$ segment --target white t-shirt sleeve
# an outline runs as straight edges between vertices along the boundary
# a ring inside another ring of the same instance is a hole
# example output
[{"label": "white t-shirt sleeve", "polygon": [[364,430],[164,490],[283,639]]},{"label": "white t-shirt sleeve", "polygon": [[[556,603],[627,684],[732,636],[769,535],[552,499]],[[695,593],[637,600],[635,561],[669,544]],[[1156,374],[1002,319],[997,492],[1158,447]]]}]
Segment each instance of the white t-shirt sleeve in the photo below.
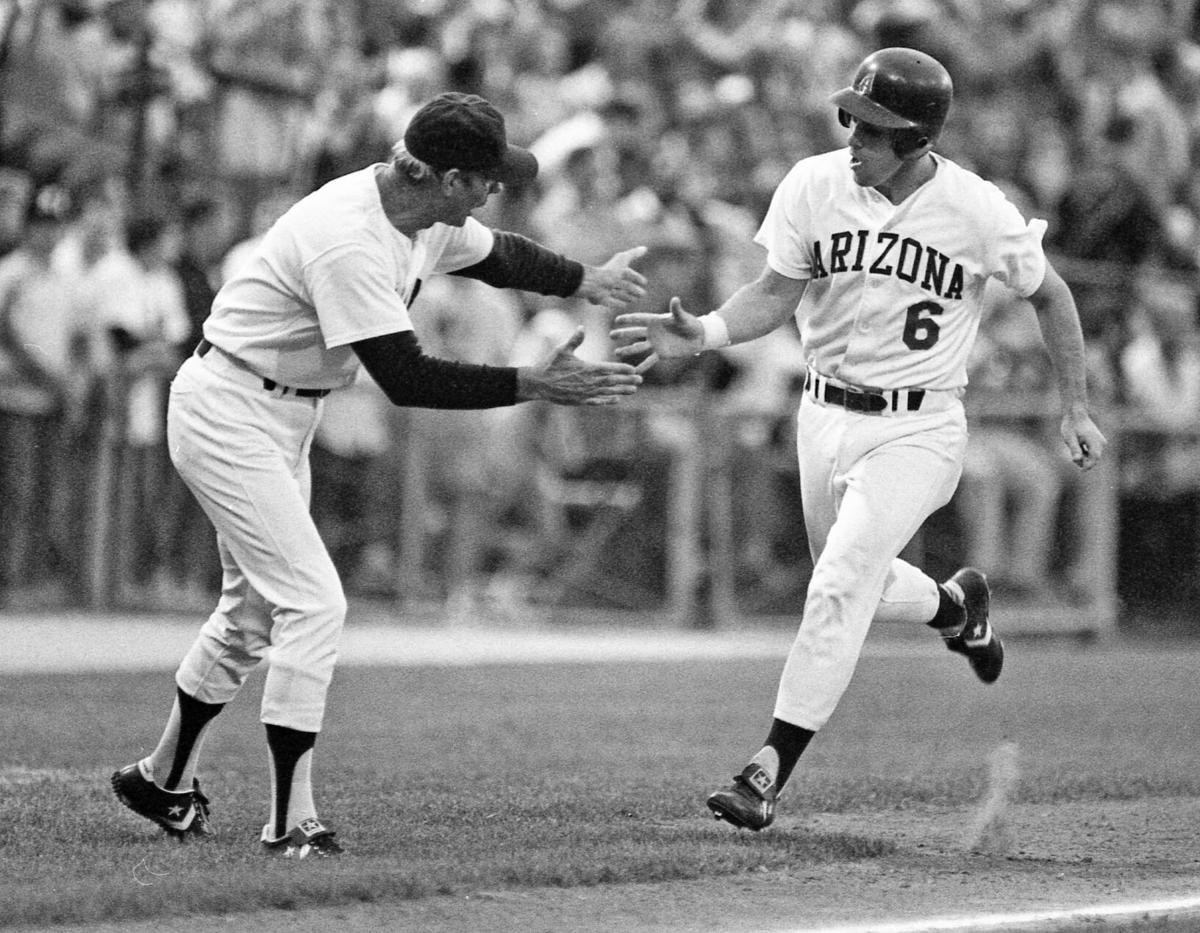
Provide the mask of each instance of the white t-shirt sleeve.
[{"label": "white t-shirt sleeve", "polygon": [[369,248],[353,244],[347,244],[330,249],[305,267],[304,276],[318,319],[325,347],[329,349],[389,333],[413,330],[407,307],[393,286],[393,277],[388,274],[384,257]]},{"label": "white t-shirt sleeve", "polygon": [[432,271],[440,273],[450,272],[471,266],[485,259],[491,253],[494,243],[494,236],[492,230],[470,216],[461,227],[441,227],[445,237]]},{"label": "white t-shirt sleeve", "polygon": [[1025,220],[1017,209],[997,187],[987,184],[993,198],[985,214],[995,222],[996,232],[992,239],[993,253],[989,263],[991,275],[1007,285],[1023,297],[1027,297],[1037,290],[1044,278],[1047,264],[1042,242],[1047,226],[1046,221],[1039,219]]},{"label": "white t-shirt sleeve", "polygon": [[811,245],[813,238],[806,222],[802,189],[805,172],[802,162],[793,167],[776,189],[767,212],[753,241],[767,249],[767,263],[772,270],[784,276],[795,279],[810,279],[812,271]]}]

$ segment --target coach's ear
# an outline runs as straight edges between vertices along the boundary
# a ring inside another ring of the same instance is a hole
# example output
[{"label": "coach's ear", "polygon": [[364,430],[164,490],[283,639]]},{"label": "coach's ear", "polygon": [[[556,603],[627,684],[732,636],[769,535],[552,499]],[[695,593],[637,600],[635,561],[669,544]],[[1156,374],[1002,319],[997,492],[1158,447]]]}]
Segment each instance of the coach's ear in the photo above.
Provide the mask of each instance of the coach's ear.
[{"label": "coach's ear", "polygon": [[453,194],[453,190],[456,183],[465,184],[467,180],[464,176],[464,172],[460,169],[456,168],[449,168],[438,173],[438,177],[443,195],[448,198]]}]

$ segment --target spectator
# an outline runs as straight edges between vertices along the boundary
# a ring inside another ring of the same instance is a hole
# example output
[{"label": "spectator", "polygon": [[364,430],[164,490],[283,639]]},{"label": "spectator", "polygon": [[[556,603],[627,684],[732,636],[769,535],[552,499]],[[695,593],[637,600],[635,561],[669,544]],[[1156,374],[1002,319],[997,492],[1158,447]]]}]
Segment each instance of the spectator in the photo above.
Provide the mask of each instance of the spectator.
[{"label": "spectator", "polygon": [[1022,394],[1031,405],[1027,419],[1011,413],[1002,419],[980,417],[968,439],[961,484],[954,501],[965,531],[966,562],[985,571],[993,589],[1000,595],[1046,598],[1052,594],[1058,509],[1065,482],[1067,461],[1058,458],[1039,412],[1044,398],[1053,399],[1053,384],[1048,355],[1041,349],[1036,317],[1027,302],[1008,295],[997,285],[989,285],[984,314],[968,366],[971,388],[982,396],[987,393]]},{"label": "spectator", "polygon": [[1130,413],[1122,439],[1120,467],[1120,594],[1130,605],[1151,610],[1170,599],[1189,598],[1194,593],[1193,578],[1196,506],[1200,495],[1200,437],[1196,436],[1200,418],[1200,343],[1196,323],[1197,298],[1194,282],[1171,275],[1165,270],[1146,271],[1138,280],[1131,322],[1131,339],[1120,355],[1120,374]]},{"label": "spectator", "polygon": [[389,140],[399,138],[413,115],[425,101],[444,90],[447,85],[447,66],[441,55],[432,49],[420,47],[405,47],[391,50],[386,55],[384,84],[373,96],[371,103],[373,113]]},{"label": "spectator", "polygon": [[113,361],[111,397],[119,407],[123,456],[121,502],[116,514],[129,525],[121,531],[124,563],[122,582],[165,586],[162,562],[174,533],[159,508],[170,470],[165,448],[166,385],[186,352],[190,327],[182,286],[173,266],[179,250],[179,227],[162,215],[144,214],[133,217],[126,226],[124,249],[115,249],[98,262],[90,279],[95,292],[97,322],[108,334]]},{"label": "spectator", "polygon": [[1123,485],[1138,496],[1169,500],[1200,491],[1200,441],[1192,432],[1200,423],[1200,331],[1197,326],[1197,297],[1194,285],[1157,270],[1157,274],[1147,271],[1137,280],[1136,301],[1130,321],[1130,339],[1120,353],[1120,373],[1126,400],[1134,412],[1139,430],[1130,437],[1123,461]]},{"label": "spectator", "polygon": [[1174,251],[1165,232],[1162,213],[1138,177],[1130,172],[1127,149],[1132,139],[1132,126],[1128,121],[1118,117],[1106,127],[1102,138],[1096,140],[1094,160],[1084,163],[1058,203],[1056,224],[1050,235],[1048,245],[1065,256],[1064,275],[1075,285],[1081,322],[1087,341],[1102,346],[1113,370],[1120,347],[1125,341],[1126,310],[1132,302],[1130,268],[1171,259]]},{"label": "spectator", "polygon": [[344,173],[387,158],[392,142],[403,128],[391,127],[376,106],[382,69],[378,65],[363,58],[353,50],[338,50],[306,116],[298,160],[305,167],[301,187],[312,191]]},{"label": "spectator", "polygon": [[1112,136],[1113,127],[1120,127],[1122,136],[1119,152],[1123,169],[1135,178],[1157,212],[1165,211],[1189,173],[1188,126],[1182,109],[1169,95],[1160,75],[1160,63],[1177,40],[1172,21],[1172,0],[1096,0],[1086,5],[1081,30],[1089,41],[1081,44],[1076,80],[1063,86],[1076,95],[1071,102],[1078,110],[1077,139],[1086,157],[1089,142]]},{"label": "spectator", "polygon": [[[513,426],[534,413],[518,408],[441,413],[416,408],[403,420],[406,430],[417,435],[425,453],[429,502],[438,516],[435,526],[439,532],[438,596],[445,599],[451,619],[466,616],[482,598],[481,586],[494,563],[506,560],[502,526],[519,501],[531,465],[520,454]],[[434,277],[423,287],[416,313],[429,322],[430,352],[439,357],[510,366],[513,348],[522,320],[522,305],[515,294],[491,289],[469,278]]]},{"label": "spectator", "polygon": [[13,168],[0,166],[0,256],[5,255],[20,244],[26,221],[25,216],[26,206],[32,194],[33,180],[27,173]]},{"label": "spectator", "polygon": [[[202,594],[219,584],[220,568],[212,544],[214,533],[210,522],[174,470],[167,470],[161,505],[165,527],[174,531],[169,550],[164,556],[168,572],[164,581],[174,602],[184,599],[191,603],[200,603],[208,599]],[[190,324],[189,333],[179,342],[184,349],[194,348],[203,336],[202,326],[210,311],[215,294],[216,265],[221,253],[222,213],[217,201],[201,198],[184,205],[181,217],[181,237],[179,253],[172,264],[182,290],[185,307]]]},{"label": "spectator", "polygon": [[394,477],[399,439],[393,430],[389,402],[371,378],[361,369],[350,386],[326,400],[325,414],[314,438],[311,457],[313,491],[312,514],[337,568],[346,579],[348,592],[409,596],[395,591],[395,542],[398,519]]},{"label": "spectator", "polygon": [[65,453],[74,407],[81,401],[80,357],[83,345],[83,325],[77,315],[71,281],[55,269],[51,259],[70,206],[65,190],[58,186],[45,186],[30,195],[21,245],[0,261],[0,527],[4,527],[2,581],[8,596],[53,581],[77,587],[79,576],[71,524],[82,504],[67,470],[70,465]]},{"label": "spectator", "polygon": [[[542,184],[544,193],[529,219],[536,236],[550,248],[594,263],[623,243],[642,240],[647,232],[647,220],[640,205],[645,201],[632,194],[622,171],[632,146],[626,125],[634,111],[620,103],[586,112],[546,133],[532,149],[551,166]],[[579,352],[586,359],[604,359],[610,356],[610,312],[582,301],[532,302],[542,310],[558,309],[585,326],[587,337]],[[644,186],[651,176],[643,171],[636,180]],[[651,197],[651,210],[657,209],[657,200]]]},{"label": "spectator", "polygon": [[202,336],[202,326],[209,313],[216,293],[215,270],[220,254],[221,217],[217,202],[200,198],[185,205],[181,215],[179,252],[172,264],[183,291],[184,303],[190,325],[189,333],[183,341],[185,345],[194,346]]},{"label": "spectator", "polygon": [[288,185],[279,185],[265,193],[253,208],[248,236],[234,243],[220,260],[219,264],[216,284],[220,285],[231,280],[237,273],[240,267],[252,257],[256,248],[270,227],[296,201],[296,193]]},{"label": "spectator", "polygon": [[205,35],[199,45],[204,51],[207,69],[213,82],[214,136],[218,170],[238,183],[246,193],[247,210],[252,209],[264,184],[308,184],[305,136],[326,65],[337,58],[338,47],[349,47],[336,32],[336,17],[327,15],[326,5],[292,0],[224,0],[206,5]]},{"label": "spectator", "polygon": [[[1200,185],[1189,171],[1200,141],[1200,15],[1195,4],[1161,0],[1005,0],[994,5],[960,0],[812,0],[591,2],[568,0],[479,0],[458,4],[306,4],[291,0],[222,0],[206,6],[159,0],[93,2],[13,3],[5,39],[5,121],[0,150],[8,166],[62,168],[71,185],[90,177],[97,165],[116,166],[137,190],[195,191],[214,182],[238,188],[236,232],[254,238],[278,215],[268,191],[286,186],[288,203],[328,176],[385,156],[369,154],[398,134],[415,102],[446,88],[480,89],[512,110],[513,135],[568,140],[556,153],[573,164],[543,159],[544,191],[531,185],[503,200],[495,227],[582,237],[644,221],[674,201],[659,177],[666,168],[679,199],[699,209],[709,234],[723,240],[721,215],[746,209],[756,218],[794,157],[838,146],[843,134],[820,89],[828,75],[847,72],[869,47],[901,43],[943,52],[958,86],[983,105],[952,120],[941,146],[947,155],[1018,190],[1053,224],[1049,247],[1082,264],[1061,263],[1074,285],[1088,335],[1114,369],[1127,338],[1130,265],[1200,260]],[[81,281],[106,246],[93,197],[85,197],[86,218],[69,229],[56,258]],[[575,172],[595,171],[612,221],[574,230]],[[0,255],[16,246],[11,226],[0,226]],[[123,210],[119,196],[103,207],[109,225]],[[521,299],[528,315],[547,304]],[[608,349],[591,337],[584,351]]]}]

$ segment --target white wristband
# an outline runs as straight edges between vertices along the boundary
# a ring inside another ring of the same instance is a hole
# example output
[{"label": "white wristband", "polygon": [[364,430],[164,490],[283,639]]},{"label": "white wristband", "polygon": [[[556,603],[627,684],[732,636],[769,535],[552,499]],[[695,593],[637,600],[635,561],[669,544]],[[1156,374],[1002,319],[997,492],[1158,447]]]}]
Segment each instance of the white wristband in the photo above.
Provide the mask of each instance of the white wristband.
[{"label": "white wristband", "polygon": [[718,349],[730,345],[731,341],[727,324],[723,318],[715,313],[709,313],[698,318],[703,328],[702,350]]}]

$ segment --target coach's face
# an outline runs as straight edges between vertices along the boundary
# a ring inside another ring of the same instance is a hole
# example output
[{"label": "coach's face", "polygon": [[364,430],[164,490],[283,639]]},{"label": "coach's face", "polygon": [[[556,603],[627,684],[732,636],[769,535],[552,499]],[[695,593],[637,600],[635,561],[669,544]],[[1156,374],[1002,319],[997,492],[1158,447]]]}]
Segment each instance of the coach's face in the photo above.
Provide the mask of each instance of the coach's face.
[{"label": "coach's face", "polygon": [[454,226],[462,226],[473,211],[484,207],[491,195],[503,190],[502,184],[478,172],[451,169],[446,175],[443,181],[446,199],[444,223]]},{"label": "coach's face", "polygon": [[894,151],[892,141],[892,132],[885,128],[853,119],[849,144],[851,156],[850,165],[855,182],[864,187],[875,187],[888,183],[904,164]]}]

